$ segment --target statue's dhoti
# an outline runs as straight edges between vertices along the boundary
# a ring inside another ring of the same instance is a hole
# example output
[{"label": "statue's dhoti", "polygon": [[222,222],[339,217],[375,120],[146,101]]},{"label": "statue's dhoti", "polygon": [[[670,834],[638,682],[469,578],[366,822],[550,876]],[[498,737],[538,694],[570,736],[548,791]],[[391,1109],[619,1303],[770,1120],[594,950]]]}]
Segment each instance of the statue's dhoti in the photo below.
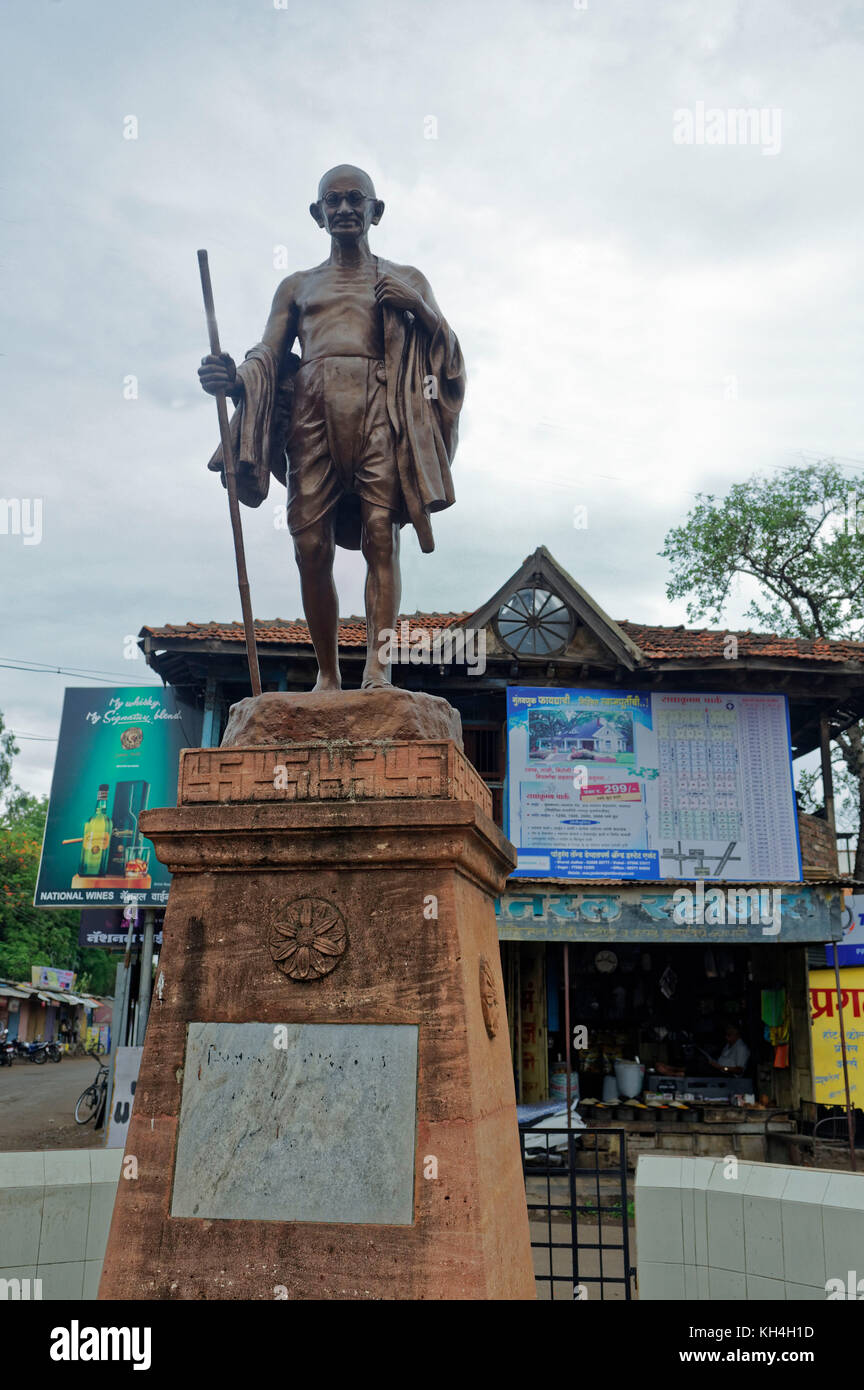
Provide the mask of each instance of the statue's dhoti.
[{"label": "statue's dhoti", "polygon": [[[304,362],[295,375],[290,434],[287,443],[288,526],[292,535],[303,531],[336,508],[346,519],[359,508],[359,500],[399,513],[403,507],[393,433],[387,409],[385,362],[365,357],[325,357]],[[342,515],[337,514],[337,532]]]}]

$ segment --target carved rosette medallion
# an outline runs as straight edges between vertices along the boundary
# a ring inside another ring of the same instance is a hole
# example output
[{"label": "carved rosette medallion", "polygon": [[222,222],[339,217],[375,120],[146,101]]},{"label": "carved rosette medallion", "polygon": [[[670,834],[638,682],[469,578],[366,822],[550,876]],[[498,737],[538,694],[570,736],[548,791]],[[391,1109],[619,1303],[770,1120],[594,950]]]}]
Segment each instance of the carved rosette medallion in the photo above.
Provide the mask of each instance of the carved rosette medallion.
[{"label": "carved rosette medallion", "polygon": [[487,1033],[490,1039],[496,1035],[499,1027],[500,1009],[494,975],[488,961],[485,957],[481,957],[479,963],[479,983],[482,1012]]},{"label": "carved rosette medallion", "polygon": [[348,933],[342,914],[333,903],[319,898],[306,897],[296,899],[286,904],[280,903],[280,914],[272,929],[269,942],[270,952],[276,967],[293,979],[302,982],[315,980],[331,972],[340,963],[348,944]]}]

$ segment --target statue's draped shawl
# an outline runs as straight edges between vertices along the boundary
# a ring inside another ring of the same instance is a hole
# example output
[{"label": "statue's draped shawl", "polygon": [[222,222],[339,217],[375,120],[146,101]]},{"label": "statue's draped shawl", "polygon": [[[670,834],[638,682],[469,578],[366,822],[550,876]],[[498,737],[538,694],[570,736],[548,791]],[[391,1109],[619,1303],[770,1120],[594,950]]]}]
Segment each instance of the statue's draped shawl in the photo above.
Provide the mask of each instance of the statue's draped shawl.
[{"label": "statue's draped shawl", "polygon": [[[413,523],[423,552],[435,549],[429,514],[449,507],[454,501],[451,467],[458,441],[458,421],[465,390],[465,369],[458,340],[442,316],[431,338],[411,314],[385,305],[383,312],[387,401],[402,497],[400,524]],[[245,387],[231,421],[240,502],[257,508],[268,495],[270,473],[285,485],[293,376],[300,364],[295,354],[288,354],[281,370],[273,349],[259,342],[236,369]],[[355,499],[345,498],[336,513],[336,543],[351,549],[360,548],[360,518]],[[416,271],[381,260],[380,274],[391,274],[413,285],[434,309],[434,300],[426,280]],[[223,471],[221,444],[207,466],[214,471]]]}]

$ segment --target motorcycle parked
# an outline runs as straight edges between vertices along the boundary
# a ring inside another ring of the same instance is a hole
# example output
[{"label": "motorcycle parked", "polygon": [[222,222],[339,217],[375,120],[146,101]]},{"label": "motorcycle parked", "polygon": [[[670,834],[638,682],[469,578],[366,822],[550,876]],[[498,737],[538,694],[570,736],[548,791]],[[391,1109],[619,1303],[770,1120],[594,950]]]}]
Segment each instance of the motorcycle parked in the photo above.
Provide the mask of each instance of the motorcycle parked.
[{"label": "motorcycle parked", "polygon": [[58,1044],[54,1042],[42,1042],[38,1040],[32,1045],[30,1056],[30,1060],[37,1065],[42,1065],[49,1060],[57,1062],[61,1061],[61,1056]]},{"label": "motorcycle parked", "polygon": [[62,1049],[57,1041],[42,1042],[39,1038],[31,1042],[26,1042],[20,1039],[9,1041],[4,1037],[0,1042],[0,1065],[11,1065],[16,1058],[22,1058],[33,1062],[37,1065],[41,1065],[49,1060],[58,1064],[62,1059]]}]

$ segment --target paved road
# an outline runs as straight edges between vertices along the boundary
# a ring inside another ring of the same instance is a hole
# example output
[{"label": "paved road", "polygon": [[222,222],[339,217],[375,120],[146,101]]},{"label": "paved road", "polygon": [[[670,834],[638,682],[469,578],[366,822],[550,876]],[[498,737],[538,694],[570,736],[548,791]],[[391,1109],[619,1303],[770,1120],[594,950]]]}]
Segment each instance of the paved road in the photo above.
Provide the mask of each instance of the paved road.
[{"label": "paved road", "polygon": [[60,1064],[47,1063],[38,1066],[28,1061],[19,1060],[10,1067],[0,1067],[0,1151],[17,1151],[101,1147],[104,1142],[103,1131],[96,1132],[92,1123],[79,1127],[74,1120],[75,1104],[80,1094],[95,1077],[98,1063],[95,1058],[64,1058]]}]

